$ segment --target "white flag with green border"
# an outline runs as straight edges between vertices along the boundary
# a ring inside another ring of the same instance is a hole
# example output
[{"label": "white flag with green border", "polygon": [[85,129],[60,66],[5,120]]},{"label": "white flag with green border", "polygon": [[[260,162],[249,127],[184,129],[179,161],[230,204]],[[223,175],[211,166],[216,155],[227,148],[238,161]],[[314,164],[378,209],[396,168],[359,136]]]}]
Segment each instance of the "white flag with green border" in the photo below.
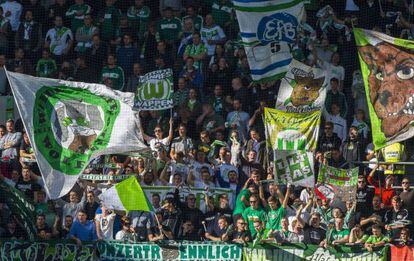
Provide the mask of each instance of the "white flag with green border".
[{"label": "white flag with green border", "polygon": [[35,153],[36,159],[44,181],[46,191],[52,200],[63,196],[69,192],[91,159],[100,155],[142,150],[146,148],[139,126],[140,123],[138,113],[132,110],[134,94],[121,92],[112,90],[103,85],[64,81],[55,79],[41,78],[6,71],[17,106]]},{"label": "white flag with green border", "polygon": [[102,193],[99,197],[102,201],[104,206],[109,209],[124,211],[134,211],[132,210],[141,211],[153,211],[153,208],[151,204],[148,200],[140,185],[135,176],[132,176],[110,188]]},{"label": "white flag with green border", "polygon": [[304,7],[303,0],[233,0],[233,4],[235,9],[240,29],[240,34],[248,60],[253,80],[257,82],[264,81],[270,81],[282,78],[286,72],[292,58],[291,52],[296,40],[297,32],[297,28],[301,21],[304,14]]}]

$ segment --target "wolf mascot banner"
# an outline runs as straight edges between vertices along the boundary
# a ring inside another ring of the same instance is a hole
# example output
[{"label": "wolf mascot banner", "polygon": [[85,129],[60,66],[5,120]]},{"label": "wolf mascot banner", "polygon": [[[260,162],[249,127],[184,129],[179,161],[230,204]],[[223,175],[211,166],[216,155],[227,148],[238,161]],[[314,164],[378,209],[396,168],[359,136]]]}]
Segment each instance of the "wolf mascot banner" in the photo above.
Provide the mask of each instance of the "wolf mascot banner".
[{"label": "wolf mascot banner", "polygon": [[373,137],[373,142],[376,150],[393,143],[405,140],[414,136],[414,64],[413,60],[414,56],[414,41],[395,38],[389,36],[378,32],[360,29],[354,29],[354,32],[360,60],[361,69],[363,76],[370,115]]}]

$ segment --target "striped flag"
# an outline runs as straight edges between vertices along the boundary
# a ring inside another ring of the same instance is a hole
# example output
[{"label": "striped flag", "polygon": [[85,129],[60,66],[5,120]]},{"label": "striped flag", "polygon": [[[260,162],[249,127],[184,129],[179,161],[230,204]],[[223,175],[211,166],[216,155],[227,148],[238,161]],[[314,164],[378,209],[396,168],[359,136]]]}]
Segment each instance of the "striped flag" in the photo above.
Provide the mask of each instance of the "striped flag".
[{"label": "striped flag", "polygon": [[140,185],[137,180],[135,176],[131,176],[131,177],[119,183],[102,193],[99,197],[103,202],[104,206],[110,209],[118,210],[123,211],[134,211],[132,210],[141,211],[153,211],[152,204],[148,200]]},{"label": "striped flag", "polygon": [[304,13],[304,5],[303,0],[233,0],[233,4],[235,9],[240,29],[240,34],[247,56],[250,67],[253,80],[262,82],[276,80],[282,78],[285,74],[292,58],[291,51],[295,42],[297,33],[297,28],[301,21]]}]

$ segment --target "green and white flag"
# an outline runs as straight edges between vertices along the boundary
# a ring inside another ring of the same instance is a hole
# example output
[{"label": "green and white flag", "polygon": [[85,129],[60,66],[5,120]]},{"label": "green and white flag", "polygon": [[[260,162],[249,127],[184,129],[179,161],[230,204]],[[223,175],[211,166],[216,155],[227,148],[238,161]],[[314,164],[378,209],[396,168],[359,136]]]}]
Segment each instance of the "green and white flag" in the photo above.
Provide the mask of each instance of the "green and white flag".
[{"label": "green and white flag", "polygon": [[286,74],[281,81],[276,103],[276,109],[288,112],[302,113],[303,112],[320,111],[324,106],[326,95],[326,91],[327,83],[325,75],[325,71],[318,68],[314,68],[293,59],[289,66]]},{"label": "green and white flag", "polygon": [[375,151],[388,145],[408,139],[414,136],[414,67],[411,62],[414,58],[414,41],[395,38],[389,36],[378,32],[361,29],[354,29],[354,33],[363,77],[370,116],[371,126]]},{"label": "green and white flag", "polygon": [[313,151],[316,149],[318,134],[319,136],[319,128],[321,117],[321,112],[317,111],[304,113],[291,113],[269,108],[264,108],[265,120],[265,128],[268,145],[274,150]]},{"label": "green and white flag", "polygon": [[303,0],[233,0],[233,4],[235,9],[240,29],[240,34],[248,60],[252,77],[254,81],[270,81],[282,78],[285,74],[292,58],[292,50],[296,41],[297,33],[297,28],[301,21],[304,15],[304,7]]},{"label": "green and white flag", "polygon": [[104,154],[120,153],[145,149],[142,134],[139,130],[139,120],[138,113],[132,110],[134,95],[112,90],[101,84],[92,84],[44,78],[39,78],[7,71],[6,73],[18,108],[30,141],[34,149],[35,154],[45,185],[46,192],[52,200],[63,196],[69,192],[91,159]]},{"label": "green and white flag", "polygon": [[116,210],[125,211],[131,211],[135,210],[146,211],[153,211],[152,205],[147,199],[147,198],[135,176],[131,176],[131,177],[121,182],[110,188],[102,193],[99,197],[102,201],[105,207]]},{"label": "green and white flag", "polygon": [[150,72],[140,77],[139,83],[136,90],[134,104],[134,109],[139,110],[161,110],[168,109],[173,107],[173,73],[171,69],[164,69]]},{"label": "green and white flag", "polygon": [[312,152],[298,151],[288,151],[274,150],[274,173],[275,179],[278,184],[285,184],[283,185],[291,184],[297,186],[310,187],[314,187],[315,182],[314,175],[314,161]]}]

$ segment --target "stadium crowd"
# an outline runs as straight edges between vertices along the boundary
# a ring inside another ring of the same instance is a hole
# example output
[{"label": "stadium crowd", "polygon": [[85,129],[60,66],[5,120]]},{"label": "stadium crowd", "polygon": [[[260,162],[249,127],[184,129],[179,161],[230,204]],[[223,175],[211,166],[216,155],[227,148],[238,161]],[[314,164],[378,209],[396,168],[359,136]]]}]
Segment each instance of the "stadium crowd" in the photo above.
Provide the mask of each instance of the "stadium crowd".
[{"label": "stadium crowd", "polygon": [[[412,221],[414,217],[413,192],[404,165],[358,164],[362,160],[395,162],[411,160],[411,141],[393,144],[374,154],[366,98],[354,40],[351,31],[353,26],[384,32],[392,36],[411,39],[414,35],[413,8],[407,0],[310,0],[306,5],[306,22],[300,23],[297,41],[291,48],[294,58],[307,64],[325,69],[330,82],[321,134],[315,154],[315,171],[321,162],[337,168],[359,167],[356,201],[334,202],[319,199],[312,189],[274,184],[273,155],[267,150],[262,115],[264,107],[274,107],[280,81],[262,84],[252,83],[246,54],[240,42],[237,18],[230,0],[198,0],[123,1],[7,0],[0,3],[0,95],[12,95],[3,69],[37,76],[103,84],[116,90],[134,92],[141,75],[157,69],[173,68],[175,82],[173,111],[140,111],[142,136],[152,151],[151,156],[106,155],[93,160],[84,173],[107,175],[137,175],[142,186],[170,186],[172,192],[163,197],[154,193],[150,199],[155,212],[132,211],[127,214],[106,209],[98,202],[98,195],[115,182],[82,181],[63,199],[51,200],[47,198],[29,139],[20,120],[8,120],[0,124],[1,179],[25,194],[35,204],[37,233],[40,239],[74,239],[78,243],[99,239],[143,242],[169,239],[180,240],[204,240],[246,243],[258,237],[279,243],[302,242],[321,245],[360,244],[371,250],[390,242],[397,244],[411,244]],[[0,197],[0,238],[26,239],[21,225]],[[178,193],[188,186],[204,189],[206,207],[202,210],[197,207],[195,194],[189,193],[183,201]],[[229,188],[233,193],[213,197],[215,188]],[[397,190],[393,185],[401,185],[403,190]]]}]

